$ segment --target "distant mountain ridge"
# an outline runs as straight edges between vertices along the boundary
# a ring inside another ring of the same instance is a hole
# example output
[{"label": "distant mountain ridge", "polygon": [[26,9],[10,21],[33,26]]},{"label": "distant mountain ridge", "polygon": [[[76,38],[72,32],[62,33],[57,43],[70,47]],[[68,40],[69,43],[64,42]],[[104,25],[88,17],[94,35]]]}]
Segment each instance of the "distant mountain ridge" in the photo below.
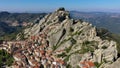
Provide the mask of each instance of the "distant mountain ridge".
[{"label": "distant mountain ridge", "polygon": [[[120,24],[120,13],[116,13],[104,12],[86,12],[74,11],[70,11],[71,17],[75,19],[81,19],[85,21],[89,22],[98,27],[105,28],[109,30],[111,32],[115,33],[120,34],[120,26],[119,28]],[[23,23],[34,22],[35,19],[37,18],[41,18],[47,14],[45,13],[11,13],[4,11],[5,12],[0,12],[0,21],[3,22],[8,23],[6,24],[14,26],[23,25]]]},{"label": "distant mountain ridge", "polygon": [[9,24],[9,25],[13,25],[11,24],[15,22],[19,24],[20,24],[24,22],[30,23],[28,22],[35,22],[33,21],[37,18],[41,18],[45,15],[47,14],[45,13],[14,13],[4,12],[0,12],[0,20],[1,22],[5,22]]},{"label": "distant mountain ridge", "polygon": [[[10,34],[13,33],[15,34],[21,31],[23,27],[25,27],[29,25],[30,25],[31,22],[34,23],[35,19],[38,18],[40,19],[46,15],[46,13],[11,13],[4,11],[5,12],[0,12],[0,39],[5,39],[3,37],[7,35],[12,35]],[[9,38],[8,36],[6,37]]]},{"label": "distant mountain ridge", "polygon": [[95,26],[108,29],[110,32],[116,33],[120,34],[120,26],[119,28],[120,24],[120,13],[116,13],[104,12],[83,12],[75,11],[71,11],[70,13],[72,18],[77,19],[82,19],[83,20],[91,23]]}]

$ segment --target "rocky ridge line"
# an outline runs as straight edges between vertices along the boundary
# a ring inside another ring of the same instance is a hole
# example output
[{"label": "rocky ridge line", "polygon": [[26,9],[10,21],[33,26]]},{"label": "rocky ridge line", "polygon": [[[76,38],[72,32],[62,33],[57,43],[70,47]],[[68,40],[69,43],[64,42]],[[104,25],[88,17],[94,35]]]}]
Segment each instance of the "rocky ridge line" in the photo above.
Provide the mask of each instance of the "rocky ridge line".
[{"label": "rocky ridge line", "polygon": [[[103,65],[105,61],[108,62],[114,62],[117,57],[116,42],[113,41],[103,40],[99,37],[97,35],[96,28],[89,23],[85,22],[81,20],[74,20],[70,18],[70,15],[68,11],[64,11],[66,10],[64,8],[60,8],[53,13],[49,14],[43,18],[43,19],[39,21],[39,24],[34,25],[30,30],[29,32],[25,31],[25,33],[30,33],[28,34],[32,35],[30,34],[35,35],[40,32],[43,32],[47,34],[47,39],[49,42],[49,46],[51,49],[52,50],[64,50],[68,49],[70,51],[66,54],[69,56],[70,54],[71,56],[69,58],[68,64],[72,65],[73,67],[77,65],[76,63],[80,62],[77,60],[81,57],[81,59],[82,60],[86,59],[90,59],[92,62],[103,63]],[[81,51],[82,49],[80,48],[84,48],[83,52],[86,49],[88,49],[85,53],[80,56],[79,54],[74,55],[74,54],[73,53],[80,50]],[[76,58],[76,60],[71,60],[74,58]],[[89,49],[90,47],[92,49]],[[73,55],[71,55],[72,53]],[[34,31],[36,32],[33,32]],[[90,55],[91,54],[93,55]],[[84,58],[85,57],[87,58]],[[91,57],[93,58],[90,58]]]},{"label": "rocky ridge line", "polygon": [[[41,20],[32,27],[28,28],[25,30],[24,31],[25,38],[29,38],[26,40],[26,44],[25,42],[20,42],[19,41],[19,46],[15,46],[18,45],[18,44],[15,44],[11,46],[11,44],[9,45],[13,52],[15,57],[16,55],[17,54],[23,55],[24,59],[19,60],[15,59],[16,63],[13,63],[18,65],[18,61],[24,63],[23,66],[23,67],[27,66],[29,67],[36,66],[36,64],[39,66],[43,65],[45,67],[50,67],[54,68],[54,66],[58,67],[69,68],[75,68],[79,67],[81,68],[86,67],[90,68],[91,67],[98,67],[102,68],[103,67],[105,68],[113,63],[118,58],[117,55],[116,42],[115,42],[111,40],[102,40],[98,35],[97,37],[96,27],[92,26],[92,24],[85,22],[81,20],[74,20],[70,18],[70,13],[63,8],[61,8],[52,13],[47,15]],[[21,49],[20,52],[14,49],[13,47],[17,47],[17,48]],[[28,62],[24,60],[25,59],[29,60],[28,61]],[[34,62],[38,62],[35,64],[34,63]],[[19,52],[17,53],[16,53],[16,51]],[[20,59],[19,56],[18,58]],[[39,54],[40,52],[40,56]],[[22,44],[23,43],[25,44]]]}]

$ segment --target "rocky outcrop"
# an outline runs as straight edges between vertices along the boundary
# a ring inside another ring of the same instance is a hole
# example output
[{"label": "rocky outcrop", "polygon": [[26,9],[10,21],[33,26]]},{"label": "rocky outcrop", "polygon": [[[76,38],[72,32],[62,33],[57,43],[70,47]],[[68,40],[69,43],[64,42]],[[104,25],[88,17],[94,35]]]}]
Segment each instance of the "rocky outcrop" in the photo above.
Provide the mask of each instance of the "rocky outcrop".
[{"label": "rocky outcrop", "polygon": [[[80,62],[85,61],[89,61],[93,63],[96,62],[99,64],[105,64],[109,62],[114,62],[117,58],[116,42],[115,42],[111,40],[103,40],[99,37],[97,36],[96,27],[92,26],[92,24],[85,22],[81,20],[74,20],[70,18],[70,15],[68,11],[64,11],[66,10],[63,8],[61,8],[52,13],[47,15],[41,20],[32,27],[26,29],[24,32],[25,37],[34,36],[38,35],[42,33],[44,33],[46,36],[46,40],[48,41],[49,47],[48,46],[47,50],[51,50],[56,53],[54,55],[59,58],[62,58],[69,66],[70,64],[72,68],[76,68],[80,63]],[[63,51],[65,52],[60,52]]]},{"label": "rocky outcrop", "polygon": [[104,63],[99,67],[102,68],[120,68],[120,58],[118,58],[115,62],[111,63],[112,62]]},{"label": "rocky outcrop", "polygon": [[117,61],[116,61],[107,67],[105,68],[120,68],[120,58],[118,58]]}]

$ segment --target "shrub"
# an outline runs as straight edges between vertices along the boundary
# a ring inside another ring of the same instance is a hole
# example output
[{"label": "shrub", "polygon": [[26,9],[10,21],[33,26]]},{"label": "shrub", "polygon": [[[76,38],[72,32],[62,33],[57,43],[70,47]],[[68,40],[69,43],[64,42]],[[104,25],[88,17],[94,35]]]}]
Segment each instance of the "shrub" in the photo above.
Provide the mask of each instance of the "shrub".
[{"label": "shrub", "polygon": [[102,49],[107,49],[107,46],[102,46]]},{"label": "shrub", "polygon": [[98,68],[100,67],[102,63],[94,62],[95,66]]},{"label": "shrub", "polygon": [[64,50],[67,51],[65,52],[69,53],[72,47],[72,45]]},{"label": "shrub", "polygon": [[70,55],[67,55],[65,59],[63,60],[66,62],[68,62],[70,57]]},{"label": "shrub", "polygon": [[14,60],[12,56],[4,50],[0,50],[0,68],[4,65],[10,66],[13,62]]},{"label": "shrub", "polygon": [[68,65],[67,63],[66,68],[72,68],[72,67],[69,63]]},{"label": "shrub", "polygon": [[82,54],[86,53],[90,51],[90,52],[94,52],[94,47],[92,45],[93,43],[89,41],[85,41],[84,43],[83,41],[83,44],[81,48],[80,53]]},{"label": "shrub", "polygon": [[52,49],[54,52],[57,48],[57,46],[53,45],[52,48]]},{"label": "shrub", "polygon": [[70,28],[70,32],[74,32],[74,30],[71,26]]},{"label": "shrub", "polygon": [[71,39],[72,44],[76,44],[76,40],[72,38]]}]

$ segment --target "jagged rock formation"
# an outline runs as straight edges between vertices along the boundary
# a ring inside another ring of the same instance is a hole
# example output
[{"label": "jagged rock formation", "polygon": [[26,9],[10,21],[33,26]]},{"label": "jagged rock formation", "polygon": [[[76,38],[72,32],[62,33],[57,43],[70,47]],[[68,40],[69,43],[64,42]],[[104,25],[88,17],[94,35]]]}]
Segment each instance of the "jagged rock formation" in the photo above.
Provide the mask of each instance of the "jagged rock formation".
[{"label": "jagged rock formation", "polygon": [[120,58],[118,58],[115,62],[111,63],[112,62],[104,63],[98,68],[120,68]]},{"label": "jagged rock formation", "polygon": [[105,68],[120,68],[120,58],[118,58],[117,61],[116,61],[107,67]]},{"label": "jagged rock formation", "polygon": [[[86,66],[84,63],[79,63],[81,62],[85,62],[91,61],[88,63],[95,63],[91,66],[89,65],[88,67],[95,67],[99,65],[99,66],[103,64],[111,64],[107,62],[113,62],[117,59],[117,55],[116,42],[115,42],[111,40],[103,40],[99,37],[97,35],[96,28],[89,23],[85,22],[81,20],[74,20],[70,18],[70,16],[69,12],[64,9],[65,8],[61,8],[52,13],[47,15],[41,20],[32,27],[28,28],[24,31],[25,38],[33,36],[36,36],[42,33],[44,33],[46,36],[46,40],[48,41],[44,43],[48,43],[49,47],[45,50],[52,50],[54,53],[55,51],[54,55],[59,58],[61,58],[68,64],[65,66],[71,66],[73,68],[79,67]],[[58,51],[60,52],[57,52]],[[98,64],[95,64],[96,63]]]}]

